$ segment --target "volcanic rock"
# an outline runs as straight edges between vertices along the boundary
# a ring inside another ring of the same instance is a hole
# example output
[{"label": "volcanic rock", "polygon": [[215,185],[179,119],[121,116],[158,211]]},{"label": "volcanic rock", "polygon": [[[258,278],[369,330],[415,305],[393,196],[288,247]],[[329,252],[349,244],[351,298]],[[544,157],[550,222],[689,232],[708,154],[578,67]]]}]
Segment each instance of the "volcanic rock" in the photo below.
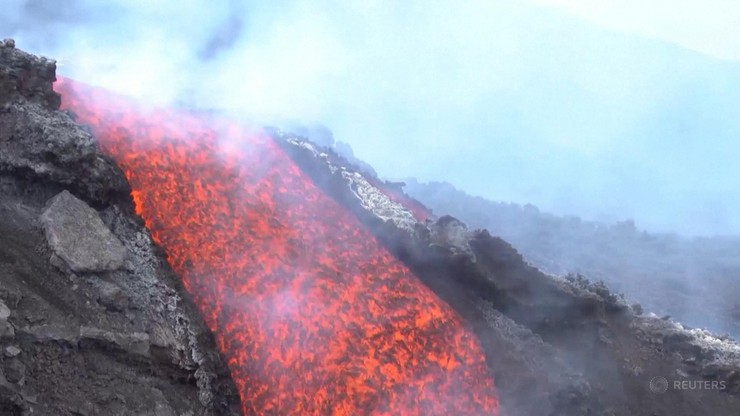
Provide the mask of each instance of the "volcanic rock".
[{"label": "volcanic rock", "polygon": [[29,339],[34,342],[40,342],[42,343],[51,341],[58,342],[64,342],[71,345],[76,344],[79,339],[79,329],[63,325],[37,325],[39,326],[23,327],[18,329],[18,333],[19,339],[24,340]]},{"label": "volcanic rock", "polygon": [[13,358],[5,361],[5,369],[4,373],[6,378],[8,382],[18,384],[22,384],[25,378],[26,369],[22,362],[16,358]]},{"label": "volcanic rock", "polygon": [[10,317],[11,313],[10,309],[6,306],[4,302],[0,301],[0,321],[5,321]]},{"label": "volcanic rock", "polygon": [[149,356],[149,335],[145,333],[133,333],[129,334],[117,333],[97,328],[85,327],[81,327],[79,337],[80,341],[88,340],[95,342],[101,342],[119,348],[128,353],[136,355]]},{"label": "volcanic rock", "polygon": [[67,187],[82,197],[95,201],[105,201],[114,195],[128,195],[129,188],[123,175],[115,164],[100,153],[93,137],[82,127],[74,123],[69,114],[58,111],[61,101],[60,97],[51,87],[56,78],[56,65],[54,61],[40,58],[10,47],[0,48],[0,172],[10,172],[20,178],[36,178]]},{"label": "volcanic rock", "polygon": [[[116,270],[122,266],[126,254],[126,250],[118,238],[114,236],[101,220],[97,212],[65,190],[56,196],[49,202],[49,206],[42,214],[40,220],[44,229],[48,243],[57,256],[64,260],[73,272],[91,272]],[[107,293],[108,297],[115,296],[111,293]]]},{"label": "volcanic rock", "polygon": [[17,356],[23,351],[18,348],[19,347],[13,346],[9,346],[5,348],[5,350],[4,355],[9,358],[12,358]]},{"label": "volcanic rock", "polygon": [[447,249],[454,255],[463,256],[473,263],[476,261],[475,255],[468,242],[470,239],[470,235],[466,225],[457,219],[448,215],[444,215],[429,226],[430,232],[430,244],[442,246]]},{"label": "volcanic rock", "polygon": [[15,331],[13,327],[9,322],[0,320],[0,339],[5,338],[13,338],[15,335]]},{"label": "volcanic rock", "polygon": [[15,332],[13,327],[8,320],[11,314],[10,310],[0,299],[0,339],[5,338],[11,338],[15,336]]},{"label": "volcanic rock", "polygon": [[128,297],[121,288],[120,286],[103,280],[95,280],[92,284],[98,291],[97,301],[106,308],[113,311],[124,311],[129,305],[129,301]]},{"label": "volcanic rock", "polygon": [[169,405],[164,395],[159,389],[154,391],[155,402],[154,403],[154,409],[152,413],[149,413],[149,415],[154,416],[177,416],[177,414],[173,408]]},{"label": "volcanic rock", "polygon": [[[0,237],[0,348],[0,415],[180,415],[189,411],[202,416],[237,415],[238,400],[232,383],[210,335],[194,304],[135,214],[129,187],[121,170],[98,150],[97,143],[87,130],[73,121],[71,114],[59,111],[60,96],[53,91],[54,62],[12,49],[5,42],[0,49]],[[78,272],[104,270],[80,277]],[[63,267],[51,267],[50,257]],[[45,231],[49,233],[52,241],[45,241]],[[167,342],[160,342],[163,333],[167,334]],[[160,345],[151,346],[155,336]]]},{"label": "volcanic rock", "polygon": [[[496,345],[495,358],[492,363],[495,372],[499,374],[517,374],[516,378],[501,377],[497,381],[497,386],[510,394],[510,398],[504,404],[504,411],[509,414],[552,414],[565,407],[570,407],[567,402],[576,402],[585,403],[592,389],[586,379],[565,362],[563,358],[553,346],[543,341],[540,336],[521,326],[493,307],[491,303],[481,302],[476,307],[482,312],[487,328],[480,332],[482,341],[489,345]],[[580,409],[570,409],[571,415],[588,414]],[[554,397],[547,392],[556,392]]]}]

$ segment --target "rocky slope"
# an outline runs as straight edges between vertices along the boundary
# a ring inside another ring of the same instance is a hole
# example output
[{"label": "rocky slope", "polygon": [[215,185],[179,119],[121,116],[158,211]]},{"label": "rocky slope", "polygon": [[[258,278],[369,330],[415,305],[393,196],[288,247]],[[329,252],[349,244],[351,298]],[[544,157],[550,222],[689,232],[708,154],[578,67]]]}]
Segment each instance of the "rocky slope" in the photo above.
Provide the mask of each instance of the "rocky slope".
[{"label": "rocky slope", "polygon": [[17,51],[7,41],[0,44],[0,248],[0,415],[154,415],[161,416],[238,414],[233,386],[203,323],[181,285],[135,214],[123,174],[98,151],[94,138],[58,108],[60,100],[51,88],[55,75],[54,62]]},{"label": "rocky slope", "polygon": [[561,275],[579,273],[593,279],[604,280],[615,292],[624,293],[632,300],[641,303],[644,308],[661,316],[669,315],[687,324],[729,334],[736,338],[740,336],[740,259],[737,254],[740,250],[740,237],[701,237],[691,238],[669,234],[657,234],[639,230],[633,221],[627,220],[611,224],[585,220],[572,216],[558,216],[544,212],[531,205],[524,206],[491,201],[469,195],[447,183],[422,183],[413,179],[407,179],[404,190],[421,201],[434,211],[454,215],[472,227],[483,228],[511,243],[532,264],[549,273]]},{"label": "rocky slope", "polygon": [[[133,210],[128,186],[118,168],[99,152],[93,137],[67,114],[58,111],[59,98],[52,90],[54,62],[33,57],[5,43],[0,48],[0,321],[0,414],[83,415],[219,415],[239,413],[234,389],[210,337],[189,298]],[[652,316],[641,316],[603,286],[580,279],[567,280],[551,277],[528,265],[508,243],[481,230],[472,231],[452,216],[421,218],[400,190],[306,139],[274,129],[270,135],[326,193],[346,207],[431,288],[462,315],[480,338],[499,390],[503,415],[651,415],[736,414],[740,406],[740,350],[735,343]],[[682,382],[708,382],[708,386],[685,388]]]},{"label": "rocky slope", "polygon": [[474,328],[482,342],[499,389],[504,415],[587,415],[736,414],[740,409],[740,347],[731,338],[715,336],[706,331],[684,328],[681,324],[633,309],[623,298],[614,294],[602,283],[594,283],[580,277],[565,279],[546,274],[532,266],[508,243],[484,230],[470,230],[464,223],[448,215],[416,221],[411,207],[420,205],[410,197],[405,205],[387,195],[403,195],[400,184],[373,180],[330,149],[315,145],[303,138],[277,129],[272,132],[274,138],[323,189],[360,218],[396,256],[403,260],[431,288],[458,311]]}]

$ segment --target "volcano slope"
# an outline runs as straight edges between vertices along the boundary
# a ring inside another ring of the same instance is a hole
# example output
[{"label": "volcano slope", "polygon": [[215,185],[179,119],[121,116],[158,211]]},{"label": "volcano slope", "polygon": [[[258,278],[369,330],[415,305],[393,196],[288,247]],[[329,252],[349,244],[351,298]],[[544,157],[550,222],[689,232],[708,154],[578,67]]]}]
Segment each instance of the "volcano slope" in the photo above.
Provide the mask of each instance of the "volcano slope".
[{"label": "volcano slope", "polygon": [[[60,101],[52,86],[55,76],[55,63],[23,53],[0,41],[0,351],[0,415],[239,415],[237,393],[204,322],[181,284],[135,214],[125,177],[112,161],[101,154],[91,134],[58,110]],[[75,253],[74,247],[85,247],[86,230],[105,235],[116,245]],[[45,229],[57,239],[55,250],[45,237]],[[114,253],[127,253],[122,262]],[[59,193],[52,206],[47,203]]]},{"label": "volcano slope", "polygon": [[531,205],[496,202],[469,195],[448,183],[423,183],[413,179],[405,179],[404,190],[435,211],[448,213],[477,228],[485,228],[510,243],[531,263],[542,270],[552,274],[563,275],[580,273],[592,279],[603,280],[612,289],[625,294],[644,308],[662,316],[669,315],[688,325],[706,328],[718,333],[727,333],[740,340],[740,257],[740,236],[691,237],[674,234],[654,233],[639,229],[632,220],[611,223],[589,221],[573,216],[559,216],[542,211]]},{"label": "volcano slope", "polygon": [[[70,114],[58,110],[61,98],[52,91],[54,64],[3,45],[0,52],[0,163],[2,173],[0,263],[2,270],[0,317],[3,350],[0,383],[0,411],[4,414],[239,414],[238,389],[246,388],[234,355],[219,355],[207,327],[218,328],[218,318],[199,316],[195,304],[153,240],[134,210],[141,209],[141,195],[132,194],[123,172],[108,158],[85,128],[84,113],[74,122]],[[735,343],[655,317],[638,315],[605,288],[582,279],[569,281],[550,277],[527,265],[507,243],[480,230],[472,231],[450,216],[435,217],[392,185],[365,174],[339,156],[304,139],[278,130],[269,130],[269,137],[295,164],[302,174],[347,211],[436,295],[457,312],[477,338],[486,366],[494,376],[503,415],[583,415],[736,414],[740,408],[738,370],[739,349]],[[63,189],[91,205],[126,249],[126,259],[118,270],[109,262],[97,262],[96,271],[60,254],[58,241],[49,238],[49,219],[60,202],[77,206]],[[233,386],[223,356],[241,385]],[[198,264],[179,264],[181,277]],[[271,414],[260,409],[242,408],[246,414]],[[161,228],[154,241],[166,243]],[[696,381],[708,381],[710,385],[697,387]]]}]

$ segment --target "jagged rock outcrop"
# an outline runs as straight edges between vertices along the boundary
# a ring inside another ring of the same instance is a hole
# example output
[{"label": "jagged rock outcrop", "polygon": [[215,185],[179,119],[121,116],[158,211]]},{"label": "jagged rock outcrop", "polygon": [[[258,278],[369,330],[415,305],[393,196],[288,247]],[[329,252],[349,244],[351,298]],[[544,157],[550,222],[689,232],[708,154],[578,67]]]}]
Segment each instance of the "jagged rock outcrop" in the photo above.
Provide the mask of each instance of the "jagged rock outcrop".
[{"label": "jagged rock outcrop", "polygon": [[6,42],[0,42],[0,133],[0,172],[12,173],[16,177],[44,181],[64,186],[85,199],[95,202],[107,201],[112,195],[128,195],[129,188],[124,176],[113,162],[100,153],[92,135],[72,120],[68,114],[58,111],[62,98],[51,88],[55,79],[56,62],[52,60],[40,58],[8,46]]},{"label": "jagged rock outcrop", "polygon": [[55,78],[53,61],[38,58],[4,44],[0,45],[0,237],[0,403],[0,415],[237,415],[238,399],[226,368],[195,306],[134,212],[126,179],[116,165],[99,152],[95,139],[67,114],[58,110],[60,98],[51,88]]}]

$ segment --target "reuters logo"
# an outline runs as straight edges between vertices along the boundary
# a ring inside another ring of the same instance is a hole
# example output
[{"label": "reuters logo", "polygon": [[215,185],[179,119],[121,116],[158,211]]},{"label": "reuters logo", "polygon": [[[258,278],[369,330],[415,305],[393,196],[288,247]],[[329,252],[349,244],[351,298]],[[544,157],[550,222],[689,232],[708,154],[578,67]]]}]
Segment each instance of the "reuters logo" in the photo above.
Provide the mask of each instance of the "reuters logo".
[{"label": "reuters logo", "polygon": [[669,389],[677,391],[694,390],[727,390],[727,382],[723,380],[674,380],[669,382],[665,377],[658,376],[652,378],[649,383],[649,387],[650,391],[656,394],[663,394]]},{"label": "reuters logo", "polygon": [[662,394],[666,392],[669,386],[667,379],[659,376],[660,377],[655,377],[650,380],[649,387],[652,392],[656,394]]}]

